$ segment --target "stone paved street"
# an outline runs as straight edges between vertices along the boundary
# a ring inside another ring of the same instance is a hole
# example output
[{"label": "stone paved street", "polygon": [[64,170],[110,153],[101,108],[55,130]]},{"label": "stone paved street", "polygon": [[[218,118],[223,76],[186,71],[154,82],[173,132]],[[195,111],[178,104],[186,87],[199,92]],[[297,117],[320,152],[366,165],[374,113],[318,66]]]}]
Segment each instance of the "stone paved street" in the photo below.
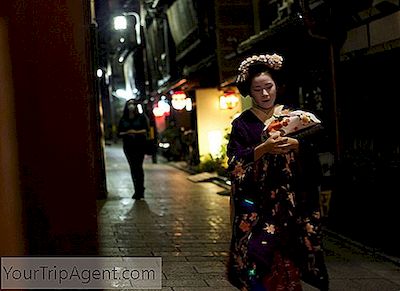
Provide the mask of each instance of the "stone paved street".
[{"label": "stone paved street", "polygon": [[[162,256],[163,290],[175,291],[208,290],[236,290],[224,278],[224,265],[230,240],[229,197],[216,194],[223,188],[211,183],[195,183],[188,180],[188,174],[166,163],[153,164],[150,156],[145,159],[145,200],[135,201],[131,199],[133,189],[128,166],[120,145],[106,146],[106,160],[108,193],[108,200],[99,201],[99,224],[101,255],[108,256]],[[366,291],[400,291],[400,268],[391,262],[374,257],[356,248],[351,248],[339,239],[327,235],[326,242],[328,267],[331,278],[331,291],[361,290]],[[317,290],[305,284],[304,291]]]}]

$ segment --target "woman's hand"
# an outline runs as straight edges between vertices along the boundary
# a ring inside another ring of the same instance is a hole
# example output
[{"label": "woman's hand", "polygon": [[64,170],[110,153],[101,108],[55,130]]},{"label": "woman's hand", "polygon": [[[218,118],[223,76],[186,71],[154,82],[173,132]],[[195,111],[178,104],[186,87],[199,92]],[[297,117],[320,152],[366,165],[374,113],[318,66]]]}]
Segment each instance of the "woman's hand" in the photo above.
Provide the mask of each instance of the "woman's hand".
[{"label": "woman's hand", "polygon": [[266,141],[255,148],[255,150],[254,154],[255,160],[259,159],[260,157],[267,153],[274,154],[283,154],[287,153],[292,150],[297,151],[299,147],[299,143],[298,140],[290,137],[281,136],[279,132],[276,132],[276,133],[270,136]]},{"label": "woman's hand", "polygon": [[297,139],[289,137],[286,137],[281,140],[286,139],[286,142],[282,144],[276,146],[279,148],[284,152],[282,153],[286,153],[293,150],[294,151],[298,151],[299,147],[299,142]]},{"label": "woman's hand", "polygon": [[277,154],[283,154],[289,151],[288,146],[289,146],[288,142],[289,142],[288,138],[286,137],[281,136],[279,132],[277,132],[273,134],[262,144],[264,151],[264,153]]}]

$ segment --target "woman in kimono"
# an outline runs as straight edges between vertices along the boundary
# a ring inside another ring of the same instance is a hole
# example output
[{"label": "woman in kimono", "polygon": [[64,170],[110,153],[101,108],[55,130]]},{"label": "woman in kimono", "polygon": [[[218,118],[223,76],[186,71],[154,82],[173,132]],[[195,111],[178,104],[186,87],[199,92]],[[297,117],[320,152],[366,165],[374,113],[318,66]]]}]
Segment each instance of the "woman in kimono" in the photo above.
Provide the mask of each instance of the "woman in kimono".
[{"label": "woman in kimono", "polygon": [[[276,103],[278,87],[278,74],[283,62],[283,58],[277,54],[254,56],[246,59],[241,63],[237,80],[237,86],[241,94],[252,98],[253,107],[245,111],[232,122],[232,129],[228,146],[229,167],[231,171],[232,189],[231,201],[233,222],[230,255],[228,265],[228,280],[240,290],[302,290],[301,279],[323,290],[328,290],[328,277],[322,250],[319,199],[319,179],[321,175],[318,158],[313,148],[313,139],[318,131],[310,129],[319,127],[314,125],[301,132],[293,132],[298,127],[292,126],[292,135],[279,129],[289,125],[291,120],[286,118],[294,111]],[[303,119],[307,112],[301,111],[303,115],[298,121]]]}]

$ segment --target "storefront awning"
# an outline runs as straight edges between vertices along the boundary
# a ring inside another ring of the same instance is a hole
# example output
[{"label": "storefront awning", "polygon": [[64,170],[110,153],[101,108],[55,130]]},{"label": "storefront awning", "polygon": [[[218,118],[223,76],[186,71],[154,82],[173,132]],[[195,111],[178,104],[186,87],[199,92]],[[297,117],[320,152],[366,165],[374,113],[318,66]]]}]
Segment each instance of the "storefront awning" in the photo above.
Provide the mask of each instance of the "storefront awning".
[{"label": "storefront awning", "polygon": [[246,40],[240,43],[237,49],[237,54],[242,54],[250,50],[255,47],[258,43],[262,42],[282,34],[283,33],[291,31],[294,29],[304,27],[304,20],[301,14],[297,13],[296,14],[289,16],[281,21],[277,23],[265,30],[257,34],[252,36]]}]

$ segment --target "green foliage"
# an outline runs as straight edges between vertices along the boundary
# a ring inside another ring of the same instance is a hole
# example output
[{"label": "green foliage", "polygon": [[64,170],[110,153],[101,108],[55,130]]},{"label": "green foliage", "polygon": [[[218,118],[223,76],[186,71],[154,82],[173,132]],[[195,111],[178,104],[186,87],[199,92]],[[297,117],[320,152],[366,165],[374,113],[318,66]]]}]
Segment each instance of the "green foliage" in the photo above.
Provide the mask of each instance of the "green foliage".
[{"label": "green foliage", "polygon": [[204,172],[215,172],[219,175],[222,176],[227,177],[228,175],[226,167],[224,167],[224,159],[218,158],[213,158],[211,154],[210,154],[201,161],[198,165],[194,167],[195,172],[199,173]]},{"label": "green foliage", "polygon": [[214,157],[210,154],[202,159],[200,163],[196,166],[194,167],[194,171],[198,173],[203,172],[217,172],[218,176],[228,177],[229,175],[227,168],[228,167],[227,162],[228,158],[227,157],[227,148],[228,140],[229,142],[230,133],[229,129],[225,129],[226,134],[225,134],[223,143],[222,143],[219,154],[215,157]]}]

